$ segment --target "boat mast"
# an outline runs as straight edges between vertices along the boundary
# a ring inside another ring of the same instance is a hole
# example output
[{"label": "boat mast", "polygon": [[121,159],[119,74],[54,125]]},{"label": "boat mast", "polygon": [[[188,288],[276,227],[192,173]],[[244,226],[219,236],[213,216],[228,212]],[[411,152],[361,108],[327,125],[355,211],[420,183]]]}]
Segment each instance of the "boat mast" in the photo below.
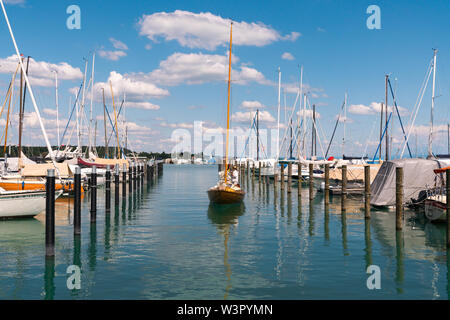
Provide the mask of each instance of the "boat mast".
[{"label": "boat mast", "polygon": [[225,184],[227,183],[228,163],[228,149],[229,131],[230,109],[230,103],[231,81],[231,69],[232,47],[232,28],[233,22],[231,22],[230,31],[230,40],[229,61],[229,65],[228,82],[228,86],[227,117],[227,121],[226,142],[225,163],[224,180]]},{"label": "boat mast", "polygon": [[58,147],[58,149],[61,143],[60,140],[60,136],[59,117],[59,111],[58,86],[58,75],[56,70],[54,70],[55,74],[55,96],[56,112],[57,130],[57,141]]},{"label": "boat mast", "polygon": [[342,154],[344,158],[345,152],[345,146],[346,128],[347,110],[347,92],[345,93],[344,104],[344,117],[343,134],[342,150]]},{"label": "boat mast", "polygon": [[281,72],[279,67],[278,70],[278,111],[277,130],[277,153],[276,161],[278,161],[279,157],[279,140],[280,122],[280,112],[281,94]]},{"label": "boat mast", "polygon": [[85,101],[85,86],[86,82],[87,66],[88,62],[85,58],[85,69],[83,79],[83,87],[82,96],[81,107],[79,104],[79,109],[77,115],[77,119],[78,123],[77,127],[78,133],[78,146],[80,151],[78,151],[82,153],[81,137],[82,117],[82,112],[84,111]]},{"label": "boat mast", "polygon": [[114,95],[112,86],[112,82],[110,80],[110,87],[112,96],[112,100],[114,112],[115,120],[115,126],[117,141],[117,156],[119,159],[120,155],[120,148],[119,137],[118,130],[117,119],[117,115],[114,100]]},{"label": "boat mast", "polygon": [[16,53],[21,68],[24,73],[25,81],[28,88],[29,86],[29,91],[33,106],[37,115],[39,122],[49,154],[59,176],[59,171],[56,167],[56,165],[53,151],[49,142],[47,134],[38,108],[35,99],[28,77],[25,71],[25,68],[22,62],[19,50],[13,34],[12,30],[4,5],[3,0],[0,0],[0,3],[10,34]]},{"label": "boat mast", "polygon": [[298,159],[300,159],[300,142],[299,138],[300,132],[300,116],[301,118],[300,112],[302,109],[302,104],[303,98],[302,100],[303,93],[302,88],[303,90],[303,65],[301,66],[300,79],[300,96],[299,94],[300,99],[299,106],[299,110],[297,118],[298,122],[297,127],[297,141],[298,139],[297,147]]},{"label": "boat mast", "polygon": [[103,106],[105,107],[103,108],[104,114],[104,129],[105,147],[105,158],[109,158],[107,135],[107,130],[106,113],[106,108],[105,99],[104,88],[102,88]]},{"label": "boat mast", "polygon": [[91,89],[90,108],[90,114],[89,133],[89,155],[90,153],[92,148],[91,129],[93,121],[93,105],[94,85],[94,77],[95,57],[95,51],[93,54],[91,80]]},{"label": "boat mast", "polygon": [[389,131],[387,125],[388,127],[388,81],[389,75],[385,75],[385,139],[386,143],[385,160],[389,160]]},{"label": "boat mast", "polygon": [[259,111],[257,108],[256,115],[256,128],[257,144],[257,161],[259,161]]},{"label": "boat mast", "polygon": [[428,148],[428,156],[432,158],[433,152],[432,153],[433,134],[433,124],[434,110],[435,90],[435,86],[436,66],[436,57],[437,49],[433,49],[434,53],[433,54],[433,72],[432,93],[431,109],[430,126],[430,130]]}]

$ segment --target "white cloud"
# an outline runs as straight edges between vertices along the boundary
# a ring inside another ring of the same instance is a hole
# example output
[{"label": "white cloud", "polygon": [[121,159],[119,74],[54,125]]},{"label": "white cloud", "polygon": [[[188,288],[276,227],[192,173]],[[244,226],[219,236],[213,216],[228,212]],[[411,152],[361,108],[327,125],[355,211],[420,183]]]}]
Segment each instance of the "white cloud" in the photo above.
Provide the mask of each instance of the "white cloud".
[{"label": "white cloud", "polygon": [[[298,116],[303,117],[304,114],[306,118],[313,118],[313,111],[309,109],[303,109],[297,112],[297,114]],[[321,117],[321,115],[316,110],[315,115],[316,119],[322,118]]]},{"label": "white cloud", "polygon": [[288,52],[284,52],[281,57],[282,59],[287,60],[294,60],[294,56],[290,53]]},{"label": "white cloud", "polygon": [[341,115],[340,118],[339,115],[336,115],[335,118],[336,121],[339,118],[339,122],[342,123],[346,122],[347,123],[353,123],[353,120],[352,119]]},{"label": "white cloud", "polygon": [[3,2],[6,4],[17,5],[21,5],[25,4],[26,0],[4,0]]},{"label": "white cloud", "polygon": [[[159,36],[167,41],[175,40],[182,46],[192,48],[199,48],[213,50],[220,46],[228,44],[229,40],[230,24],[230,20],[221,17],[208,12],[204,13],[194,13],[187,11],[178,10],[169,13],[163,12],[159,12],[149,15],[143,15],[140,19],[138,25],[140,34],[155,42]],[[259,22],[233,22],[233,44],[237,45],[264,46],[280,40],[286,40],[295,41],[301,34],[297,32],[293,32],[289,35],[283,36],[271,27]]]},{"label": "white cloud", "polygon": [[106,50],[99,50],[98,52],[100,56],[108,60],[115,61],[119,60],[121,58],[127,56],[127,53],[123,51],[119,50],[110,51]]},{"label": "white cloud", "polygon": [[[130,77],[139,80],[152,82],[164,85],[173,86],[183,83],[190,84],[201,84],[206,82],[223,81],[227,81],[228,75],[228,57],[225,55],[211,55],[199,53],[174,53],[165,60],[160,62],[159,68],[147,74],[140,73],[134,74],[130,74]],[[270,82],[266,79],[262,73],[257,70],[241,64],[237,70],[233,70],[232,75],[232,82],[242,84],[253,81],[262,84],[269,84]],[[237,58],[233,56],[232,61],[238,62]]]},{"label": "white cloud", "polygon": [[[54,71],[58,72],[58,80],[75,80],[80,79],[84,76],[79,68],[75,68],[65,62],[58,63],[58,64],[42,61],[37,61],[30,57],[29,68],[29,77],[32,85],[41,86],[54,86],[54,78],[55,76]],[[12,55],[8,57],[0,59],[0,73],[9,74],[14,73],[18,65],[18,60],[16,55]],[[27,60],[25,58],[25,65]]]},{"label": "white cloud", "polygon": [[124,50],[128,50],[128,48],[126,44],[118,40],[111,37],[112,38],[109,38],[110,41],[115,49]]},{"label": "white cloud", "polygon": [[[364,115],[377,115],[381,113],[381,103],[375,102],[373,102],[368,106],[362,104],[350,105],[348,108],[348,112],[355,114]],[[398,109],[401,116],[409,115],[409,111],[405,108],[398,106]],[[388,106],[388,111],[389,113],[393,111],[393,106]]]},{"label": "white cloud", "polygon": [[191,123],[169,123],[165,121],[163,121],[159,124],[161,127],[176,128],[180,128],[189,129],[193,128],[193,124]]},{"label": "white cloud", "polygon": [[54,109],[44,108],[43,111],[43,113],[51,116],[55,116],[56,118],[57,111],[56,113],[56,109]]},{"label": "white cloud", "polygon": [[258,109],[265,108],[265,107],[261,102],[257,101],[244,101],[241,103],[241,107],[243,108]]},{"label": "white cloud", "polygon": [[159,110],[161,106],[153,104],[149,102],[134,102],[130,101],[132,102],[127,102],[126,105],[127,109],[129,107],[134,108],[148,110]]},{"label": "white cloud", "polygon": [[[250,112],[237,112],[233,114],[232,115],[231,120],[232,118],[232,121],[240,123],[241,122],[250,122],[251,120],[254,116],[256,112],[252,111],[248,111]],[[267,111],[260,111],[258,115],[259,121],[262,122],[274,122],[276,121],[274,117]]]}]

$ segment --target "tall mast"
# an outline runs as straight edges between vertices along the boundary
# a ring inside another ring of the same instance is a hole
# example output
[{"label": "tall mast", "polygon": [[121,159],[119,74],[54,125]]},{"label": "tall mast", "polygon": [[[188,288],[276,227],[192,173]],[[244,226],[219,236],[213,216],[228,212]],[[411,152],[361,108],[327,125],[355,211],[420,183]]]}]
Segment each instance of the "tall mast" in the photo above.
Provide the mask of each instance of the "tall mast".
[{"label": "tall mast", "polygon": [[256,126],[257,142],[257,161],[259,161],[259,111],[257,108],[256,115]]},{"label": "tall mast", "polygon": [[22,130],[23,120],[22,122],[24,108],[23,107],[23,72],[21,69],[20,80],[20,95],[19,114],[19,142],[18,148],[19,168],[19,172],[21,171],[22,157],[21,158],[22,148]]},{"label": "tall mast", "polygon": [[[56,166],[54,155],[53,151],[50,144],[39,110],[36,103],[35,99],[28,77],[25,72],[25,68],[22,62],[19,50],[13,34],[5,8],[2,0],[0,2],[4,15],[10,34],[16,53],[18,59],[23,73],[25,73],[24,75],[26,84],[29,88],[30,97],[32,101],[34,108],[38,118],[39,122],[49,154],[50,155],[54,165]],[[59,176],[59,172],[56,168],[58,174]]]},{"label": "tall mast", "polygon": [[60,137],[59,116],[59,111],[58,86],[58,75],[56,69],[55,72],[55,96],[56,112],[57,130],[57,141],[58,149],[61,144]]},{"label": "tall mast", "polygon": [[[302,110],[302,106],[303,86],[303,65],[301,66],[300,79],[300,94],[299,111],[298,116],[297,133],[297,137],[299,136],[300,124],[300,110]],[[297,147],[298,159],[300,155],[300,145],[301,144],[297,143]]]},{"label": "tall mast", "polygon": [[114,95],[112,86],[112,82],[110,80],[110,87],[112,96],[112,100],[114,112],[115,120],[115,126],[117,141],[117,156],[119,159],[120,155],[120,148],[119,137],[117,121],[117,115],[114,100]]},{"label": "tall mast", "polygon": [[430,126],[430,130],[428,148],[428,155],[430,158],[433,154],[432,150],[433,136],[433,120],[434,114],[435,86],[436,66],[436,57],[437,49],[433,49],[434,52],[433,57],[433,72],[432,93],[431,109]]},{"label": "tall mast", "polygon": [[107,135],[107,130],[106,113],[106,108],[105,99],[104,88],[102,88],[103,106],[105,107],[103,108],[104,114],[104,129],[105,147],[105,158],[109,158],[108,146]]},{"label": "tall mast", "polygon": [[386,143],[385,160],[389,160],[389,131],[387,125],[388,127],[388,81],[389,75],[385,75],[385,139]]},{"label": "tall mast", "polygon": [[344,104],[344,117],[343,134],[342,150],[343,158],[345,154],[345,145],[346,131],[346,127],[347,109],[347,92],[345,93]]},{"label": "tall mast", "polygon": [[94,77],[95,57],[95,52],[93,53],[92,64],[91,83],[91,89],[90,108],[90,114],[89,133],[89,152],[90,152],[92,147],[91,130],[92,125],[93,121],[93,106],[94,86]]},{"label": "tall mast", "polygon": [[83,87],[82,96],[81,107],[79,104],[78,114],[77,112],[78,119],[78,123],[77,127],[78,133],[78,146],[80,149],[81,154],[82,152],[81,138],[82,118],[82,114],[84,110],[85,102],[85,86],[86,82],[87,64],[88,62],[85,58],[85,69],[83,79]]},{"label": "tall mast", "polygon": [[311,159],[314,155],[315,157],[315,152],[314,148],[315,144],[315,120],[316,116],[315,111],[315,104],[313,104],[313,122],[312,127],[311,144]]},{"label": "tall mast", "polygon": [[277,128],[277,151],[276,156],[277,154],[276,161],[278,161],[279,157],[279,147],[280,121],[280,117],[281,91],[281,72],[279,67],[278,70],[278,109]]},{"label": "tall mast", "polygon": [[383,118],[384,104],[385,103],[381,102],[380,120],[380,139],[379,137],[380,145],[380,151],[379,158],[380,162],[382,158],[382,147],[381,149],[382,144],[382,140],[383,124]]},{"label": "tall mast", "polygon": [[226,142],[225,163],[224,180],[225,184],[227,183],[228,163],[228,149],[229,131],[230,109],[230,104],[231,82],[231,69],[232,47],[232,28],[233,22],[231,22],[230,31],[230,41],[229,60],[229,64],[228,85],[228,91],[227,112],[227,121]]}]

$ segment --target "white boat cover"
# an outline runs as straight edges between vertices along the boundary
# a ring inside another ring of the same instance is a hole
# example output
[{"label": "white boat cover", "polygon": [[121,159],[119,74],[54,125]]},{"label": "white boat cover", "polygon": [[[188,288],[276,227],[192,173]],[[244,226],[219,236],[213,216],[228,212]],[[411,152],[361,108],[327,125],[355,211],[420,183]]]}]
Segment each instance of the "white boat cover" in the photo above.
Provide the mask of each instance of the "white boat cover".
[{"label": "white boat cover", "polygon": [[371,205],[378,206],[390,206],[395,205],[396,199],[396,167],[403,167],[403,189],[404,193],[403,198],[404,203],[410,203],[412,199],[417,199],[420,191],[434,187],[436,174],[432,170],[439,168],[445,167],[449,165],[450,159],[425,159],[415,158],[413,159],[401,159],[386,161],[382,164],[376,176],[371,185]]}]

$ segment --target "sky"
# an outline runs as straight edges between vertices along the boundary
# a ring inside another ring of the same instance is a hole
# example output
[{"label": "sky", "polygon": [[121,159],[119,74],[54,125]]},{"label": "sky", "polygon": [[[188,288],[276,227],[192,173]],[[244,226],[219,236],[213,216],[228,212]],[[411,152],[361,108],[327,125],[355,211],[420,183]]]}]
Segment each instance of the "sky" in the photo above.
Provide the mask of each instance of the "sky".
[{"label": "sky", "polygon": [[[329,0],[291,1],[140,1],[6,0],[6,8],[21,54],[32,57],[29,74],[33,91],[52,144],[57,144],[55,89],[55,70],[58,74],[58,91],[60,134],[64,131],[78,88],[82,82],[86,58],[88,62],[85,107],[87,119],[90,113],[92,56],[95,51],[93,98],[93,113],[97,123],[96,144],[104,144],[102,89],[114,122],[110,83],[113,88],[117,109],[125,95],[126,114],[129,146],[138,151],[172,151],[175,144],[173,137],[174,129],[193,131],[194,121],[203,121],[204,129],[222,131],[226,124],[229,35],[229,22],[233,20],[231,119],[232,127],[246,130],[256,109],[260,110],[260,128],[272,129],[277,127],[278,71],[280,67],[282,81],[280,122],[283,129],[295,103],[300,81],[300,66],[303,66],[303,91],[307,93],[308,106],[316,105],[320,156],[327,147],[346,92],[348,96],[345,121],[345,144],[343,148],[344,124],[342,115],[329,155],[373,155],[378,144],[380,128],[379,108],[385,97],[385,75],[389,74],[405,129],[410,128],[420,90],[433,56],[433,49],[438,49],[437,56],[433,151],[437,153],[447,153],[447,125],[449,121],[450,45],[448,40],[450,3],[446,1],[334,1]],[[426,154],[430,124],[432,76],[430,77],[410,138],[410,148],[413,154]],[[2,104],[17,65],[17,59],[3,15],[0,24],[0,94]],[[24,136],[24,143],[28,145],[45,145],[31,102],[27,96]],[[403,137],[398,119],[394,116],[391,129],[392,157],[398,157],[401,152]],[[17,99],[14,97],[8,143],[17,144]],[[80,29],[69,29],[66,22],[72,15],[66,11],[71,4],[80,7]],[[366,11],[371,4],[380,7],[380,29],[369,29],[366,22],[372,14]],[[0,119],[0,126],[5,127],[7,111]],[[87,144],[89,134],[83,129],[83,144]],[[269,140],[266,149],[274,149]],[[69,143],[77,144],[74,135]],[[67,143],[69,129],[63,143]],[[69,128],[76,124],[72,119]],[[393,99],[389,96],[389,107]]]}]

